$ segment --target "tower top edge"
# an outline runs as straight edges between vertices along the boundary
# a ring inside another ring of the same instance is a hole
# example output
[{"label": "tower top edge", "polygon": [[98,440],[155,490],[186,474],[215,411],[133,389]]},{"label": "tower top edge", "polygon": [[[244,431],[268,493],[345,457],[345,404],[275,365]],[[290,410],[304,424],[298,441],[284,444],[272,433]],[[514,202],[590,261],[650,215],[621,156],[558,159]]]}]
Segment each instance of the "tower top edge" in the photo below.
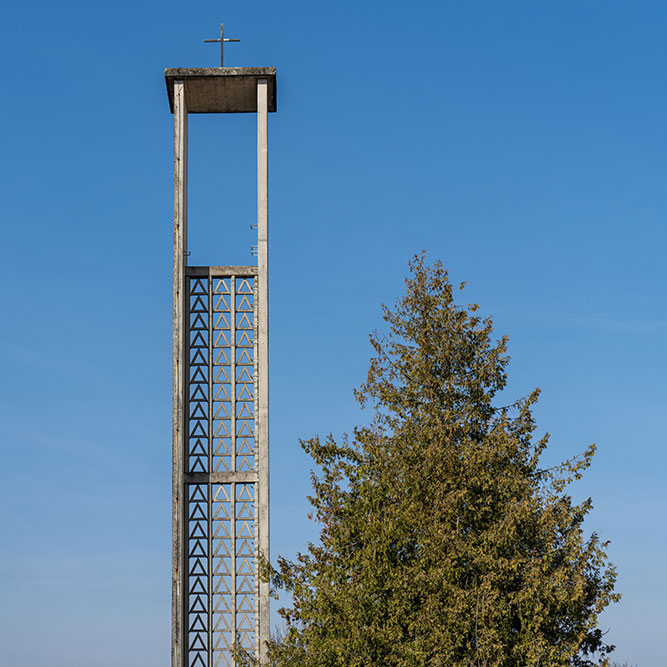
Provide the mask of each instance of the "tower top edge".
[{"label": "tower top edge", "polygon": [[165,68],[165,77],[180,77],[184,78],[195,77],[217,77],[250,76],[276,76],[276,67],[263,66],[261,67],[211,67],[189,68]]},{"label": "tower top edge", "polygon": [[268,86],[268,110],[274,113],[277,109],[276,67],[216,67],[214,68],[166,68],[164,73],[170,107],[173,114],[174,94],[174,82],[183,80],[185,87],[187,113],[248,113],[257,111],[257,81],[266,79]]}]

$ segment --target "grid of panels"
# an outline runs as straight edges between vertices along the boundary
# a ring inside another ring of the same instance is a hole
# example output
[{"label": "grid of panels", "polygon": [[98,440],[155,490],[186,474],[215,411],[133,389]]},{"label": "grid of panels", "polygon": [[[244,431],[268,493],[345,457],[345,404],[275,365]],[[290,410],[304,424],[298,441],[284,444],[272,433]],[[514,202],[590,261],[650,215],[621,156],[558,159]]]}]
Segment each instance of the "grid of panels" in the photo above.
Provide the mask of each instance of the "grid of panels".
[{"label": "grid of panels", "polygon": [[232,458],[232,435],[233,429],[232,414],[233,392],[231,380],[233,371],[232,362],[232,338],[233,332],[232,321],[233,311],[232,286],[234,279],[230,277],[225,279],[214,279],[211,286],[212,294],[212,314],[214,323],[212,341],[213,380],[212,384],[213,400],[213,471],[229,471],[234,469]]},{"label": "grid of panels", "polygon": [[189,348],[187,352],[189,363],[189,383],[188,392],[187,465],[186,472],[208,472],[209,432],[209,325],[209,298],[207,280],[190,280],[189,327]]},{"label": "grid of panels", "polygon": [[208,658],[209,590],[208,507],[208,486],[204,484],[190,484],[187,488],[188,511],[187,574],[187,663],[188,667],[208,667]]},{"label": "grid of panels", "polygon": [[243,477],[256,470],[255,411],[256,382],[255,309],[256,285],[253,276],[187,277],[188,370],[185,475],[186,518],[185,617],[187,631],[185,665],[189,667],[232,667],[231,647],[234,642],[252,653],[256,653],[257,588],[256,563],[256,482]]}]

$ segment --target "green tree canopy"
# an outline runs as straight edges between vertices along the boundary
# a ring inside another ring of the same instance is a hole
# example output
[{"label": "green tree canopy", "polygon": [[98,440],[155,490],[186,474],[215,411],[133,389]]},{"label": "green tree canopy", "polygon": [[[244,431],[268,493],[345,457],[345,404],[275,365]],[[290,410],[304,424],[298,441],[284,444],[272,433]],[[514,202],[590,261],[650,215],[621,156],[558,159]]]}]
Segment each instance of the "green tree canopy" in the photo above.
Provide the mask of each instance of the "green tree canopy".
[{"label": "green tree canopy", "polygon": [[608,664],[609,647],[597,625],[600,612],[619,597],[614,591],[615,572],[596,533],[586,537],[582,522],[592,506],[590,499],[576,505],[565,490],[589,466],[595,447],[549,470],[539,466],[549,436],[536,440],[532,408],[538,397],[538,390],[506,407],[495,406],[494,397],[506,385],[507,339],[494,340],[491,319],[477,316],[477,305],[456,306],[448,274],[439,262],[429,267],[420,255],[411,261],[406,293],[393,309],[383,308],[387,334],[373,333],[370,338],[374,351],[366,381],[355,394],[359,402],[374,412],[370,425],[358,427],[341,442],[316,437],[301,443],[319,470],[313,477],[313,518],[321,525],[320,540],[294,561],[278,558],[276,566],[264,565],[274,587],[291,593],[291,606],[280,611],[286,622],[285,634],[272,640],[269,653],[272,666],[334,667],[412,666],[473,667],[578,666]]}]

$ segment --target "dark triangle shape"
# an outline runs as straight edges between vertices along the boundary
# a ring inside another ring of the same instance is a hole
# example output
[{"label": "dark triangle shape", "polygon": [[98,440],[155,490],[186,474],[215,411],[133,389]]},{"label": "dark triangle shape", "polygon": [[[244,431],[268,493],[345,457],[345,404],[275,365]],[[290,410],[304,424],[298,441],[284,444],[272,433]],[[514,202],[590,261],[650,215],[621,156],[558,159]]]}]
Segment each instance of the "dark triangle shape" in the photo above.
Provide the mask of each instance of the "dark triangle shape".
[{"label": "dark triangle shape", "polygon": [[207,593],[207,588],[202,577],[196,577],[194,583],[191,588],[190,592],[191,594],[204,595]]},{"label": "dark triangle shape", "polygon": [[207,366],[208,362],[207,358],[204,355],[201,349],[197,348],[192,356],[191,362],[191,366],[200,365]]},{"label": "dark triangle shape", "polygon": [[[190,550],[188,556],[191,558],[201,558],[205,559],[207,556],[206,549],[202,546],[200,538],[191,545]],[[190,539],[194,539],[191,534]]]},{"label": "dark triangle shape", "polygon": [[201,504],[197,503],[192,505],[192,510],[189,516],[190,521],[206,520],[206,515]]},{"label": "dark triangle shape", "polygon": [[194,390],[192,393],[190,398],[191,402],[198,401],[208,401],[207,396],[204,394],[202,385],[196,384],[192,386]]},{"label": "dark triangle shape", "polygon": [[190,472],[206,472],[206,465],[204,465],[208,462],[201,457],[196,457],[190,459]]},{"label": "dark triangle shape", "polygon": [[[191,448],[190,453],[191,456],[205,456],[207,453],[204,443],[201,439],[196,439],[194,445],[191,444]],[[195,438],[191,438],[191,440]]]},{"label": "dark triangle shape", "polygon": [[201,331],[195,331],[191,341],[191,347],[194,348],[202,348],[200,347],[207,348],[208,346],[208,342]]},{"label": "dark triangle shape", "polygon": [[197,632],[206,631],[206,627],[201,616],[197,615],[193,617],[194,621],[190,624],[189,631],[192,632]]},{"label": "dark triangle shape", "polygon": [[201,539],[206,539],[207,535],[206,531],[204,529],[205,521],[198,521],[191,525],[192,527],[190,533],[190,538],[198,540]]},{"label": "dark triangle shape", "polygon": [[190,295],[205,295],[208,293],[207,286],[207,280],[206,283],[201,279],[194,278],[196,279],[190,279],[191,288]]},{"label": "dark triangle shape", "polygon": [[205,368],[201,366],[194,367],[190,367],[192,372],[190,381],[192,384],[196,383],[207,384],[208,380],[204,374],[202,368]]},{"label": "dark triangle shape", "polygon": [[190,435],[191,438],[206,438],[207,434],[204,428],[204,422],[200,420],[194,422],[194,427]]},{"label": "dark triangle shape", "polygon": [[206,613],[207,609],[205,604],[203,598],[199,596],[193,596],[193,601],[189,609],[189,613]]},{"label": "dark triangle shape", "polygon": [[195,402],[190,404],[191,410],[190,419],[202,419],[207,420],[207,415],[204,409],[204,403],[200,402]]},{"label": "dark triangle shape", "polygon": [[201,296],[196,296],[190,306],[190,313],[200,312],[205,313],[208,311],[208,306],[204,302]]},{"label": "dark triangle shape", "polygon": [[190,666],[188,667],[206,667],[206,665],[203,659],[202,654],[203,653],[197,653],[194,660]]},{"label": "dark triangle shape", "polygon": [[196,634],[194,639],[189,647],[191,651],[206,651],[206,646],[203,641],[202,634]]},{"label": "dark triangle shape", "polygon": [[190,485],[192,492],[190,498],[190,502],[206,502],[207,498],[202,489],[202,485]]},{"label": "dark triangle shape", "polygon": [[204,576],[208,574],[201,559],[194,559],[194,563],[190,569],[189,574],[191,576]]},{"label": "dark triangle shape", "polygon": [[207,330],[208,326],[201,314],[197,313],[192,320],[190,327],[191,330]]}]

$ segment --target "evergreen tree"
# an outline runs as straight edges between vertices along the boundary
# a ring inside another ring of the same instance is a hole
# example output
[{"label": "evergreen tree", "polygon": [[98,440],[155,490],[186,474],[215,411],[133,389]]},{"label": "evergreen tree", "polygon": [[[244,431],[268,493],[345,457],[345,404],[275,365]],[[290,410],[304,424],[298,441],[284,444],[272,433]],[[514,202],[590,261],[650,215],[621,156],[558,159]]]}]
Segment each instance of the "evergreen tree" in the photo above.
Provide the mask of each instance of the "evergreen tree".
[{"label": "evergreen tree", "polygon": [[359,403],[374,412],[371,425],[354,428],[353,436],[340,442],[316,437],[301,443],[320,471],[313,475],[313,517],[321,526],[320,540],[293,562],[279,557],[276,567],[263,565],[275,588],[287,590],[292,597],[291,607],[281,610],[287,630],[269,644],[270,665],[313,667],[499,667],[607,665],[610,647],[597,625],[599,612],[620,597],[613,591],[616,574],[597,535],[584,536],[583,520],[592,507],[590,499],[576,505],[565,489],[590,464],[594,447],[554,468],[542,469],[539,460],[549,438],[534,439],[535,423],[531,411],[539,390],[507,407],[496,407],[494,398],[506,385],[507,339],[493,340],[492,319],[477,316],[477,305],[457,306],[447,272],[440,263],[427,267],[423,255],[413,258],[406,294],[393,309],[383,308],[388,334],[373,333],[370,338],[374,351],[366,381],[356,393]]}]

